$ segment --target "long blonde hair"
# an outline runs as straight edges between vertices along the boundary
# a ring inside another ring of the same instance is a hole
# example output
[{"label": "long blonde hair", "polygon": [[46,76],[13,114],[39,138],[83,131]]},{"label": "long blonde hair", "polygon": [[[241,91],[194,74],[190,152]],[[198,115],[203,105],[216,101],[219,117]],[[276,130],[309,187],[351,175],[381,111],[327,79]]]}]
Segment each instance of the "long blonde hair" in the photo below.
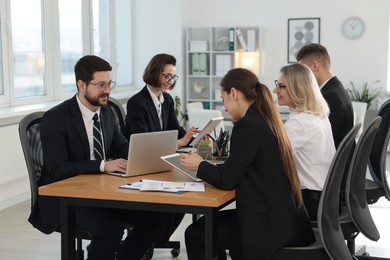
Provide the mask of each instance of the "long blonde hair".
[{"label": "long blonde hair", "polygon": [[300,112],[305,112],[320,116],[321,117],[328,117],[330,111],[327,103],[323,97],[321,93],[314,75],[310,69],[306,65],[298,63],[288,65],[281,68],[281,73],[284,77],[286,82],[286,88],[287,92],[291,99],[294,106],[289,108],[293,111]]},{"label": "long blonde hair", "polygon": [[290,182],[292,189],[292,195],[295,199],[298,206],[302,206],[302,197],[300,185],[295,164],[293,159],[292,148],[283,124],[269,88],[265,85],[259,82],[257,76],[249,70],[241,68],[236,68],[229,71],[223,78],[220,84],[223,90],[229,94],[232,87],[233,87],[240,91],[248,101],[254,101],[257,109],[259,113],[264,119],[275,135],[277,139],[279,147],[279,154],[281,158],[283,169]]}]

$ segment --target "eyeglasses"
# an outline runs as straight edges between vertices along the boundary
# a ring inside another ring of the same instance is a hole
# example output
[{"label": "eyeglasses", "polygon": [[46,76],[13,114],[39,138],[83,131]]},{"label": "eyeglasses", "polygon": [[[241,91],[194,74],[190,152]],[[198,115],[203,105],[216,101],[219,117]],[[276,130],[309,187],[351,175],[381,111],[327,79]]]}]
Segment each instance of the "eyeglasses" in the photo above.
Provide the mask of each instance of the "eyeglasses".
[{"label": "eyeglasses", "polygon": [[171,81],[176,82],[178,80],[178,76],[177,75],[173,76],[170,74],[162,73],[161,71],[161,76],[162,74],[165,78],[166,82],[170,82]]},{"label": "eyeglasses", "polygon": [[278,82],[278,80],[275,80],[274,83],[277,90],[277,91],[281,91],[279,90],[286,88],[286,85],[283,84]]},{"label": "eyeglasses", "polygon": [[103,90],[107,89],[108,87],[111,90],[115,87],[116,83],[117,82],[111,81],[107,82],[109,83],[103,82],[93,83],[91,82],[87,83],[95,86],[97,86],[100,91]]}]

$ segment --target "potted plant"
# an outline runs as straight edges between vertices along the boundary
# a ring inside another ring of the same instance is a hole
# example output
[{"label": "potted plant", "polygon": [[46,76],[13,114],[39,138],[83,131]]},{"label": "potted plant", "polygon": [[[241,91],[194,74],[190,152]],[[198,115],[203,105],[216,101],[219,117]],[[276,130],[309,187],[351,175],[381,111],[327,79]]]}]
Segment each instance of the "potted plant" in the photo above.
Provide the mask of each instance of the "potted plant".
[{"label": "potted plant", "polygon": [[363,86],[361,90],[355,87],[354,83],[351,80],[351,84],[352,88],[347,90],[351,98],[351,101],[359,102],[363,102],[367,104],[367,111],[371,106],[374,100],[380,96],[381,92],[382,91],[378,88],[369,88],[373,85],[379,82],[379,80],[375,81],[369,85],[368,82],[363,83]]},{"label": "potted plant", "polygon": [[[176,116],[178,119],[180,124],[184,127],[185,127],[188,120],[188,114],[180,111],[181,104],[181,100],[179,96],[175,96],[175,110]],[[180,117],[179,119],[179,115],[180,113]]]},{"label": "potted plant", "polygon": [[[375,116],[378,110],[371,109],[374,101],[381,95],[381,90],[378,88],[372,88],[371,86],[379,82],[379,79],[370,84],[367,82],[363,83],[362,89],[357,88],[351,80],[351,89],[347,89],[351,99],[355,115],[355,123],[361,122],[363,126],[366,125],[366,122],[370,122]],[[361,128],[358,135],[360,135],[364,128]]]},{"label": "potted plant", "polygon": [[211,159],[212,155],[212,150],[210,144],[211,141],[206,139],[201,139],[198,144],[197,147],[197,152],[202,158],[208,160],[206,159]]}]

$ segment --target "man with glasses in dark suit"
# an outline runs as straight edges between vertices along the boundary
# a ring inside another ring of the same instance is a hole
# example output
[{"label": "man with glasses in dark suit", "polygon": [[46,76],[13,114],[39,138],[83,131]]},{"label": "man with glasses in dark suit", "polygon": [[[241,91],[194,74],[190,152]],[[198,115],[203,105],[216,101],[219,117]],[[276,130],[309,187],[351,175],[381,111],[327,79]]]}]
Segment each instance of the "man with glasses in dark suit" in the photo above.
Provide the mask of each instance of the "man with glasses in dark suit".
[{"label": "man with glasses in dark suit", "polygon": [[[107,104],[111,90],[115,85],[111,78],[110,72],[112,68],[108,62],[94,55],[88,55],[81,58],[75,65],[75,72],[77,91],[76,95],[46,112],[41,122],[41,135],[44,163],[42,175],[37,184],[41,186],[72,177],[79,174],[96,174],[115,171],[126,172],[128,141],[122,134],[112,112]],[[156,236],[159,236],[166,223],[165,214],[139,211],[89,207],[76,207],[75,212],[75,225],[93,235],[88,250],[88,259],[112,260],[117,259],[141,259]],[[58,198],[39,196],[29,220],[34,226],[43,232],[48,234],[60,229],[60,203]],[[133,224],[134,228],[121,244],[123,232],[127,223]]]}]

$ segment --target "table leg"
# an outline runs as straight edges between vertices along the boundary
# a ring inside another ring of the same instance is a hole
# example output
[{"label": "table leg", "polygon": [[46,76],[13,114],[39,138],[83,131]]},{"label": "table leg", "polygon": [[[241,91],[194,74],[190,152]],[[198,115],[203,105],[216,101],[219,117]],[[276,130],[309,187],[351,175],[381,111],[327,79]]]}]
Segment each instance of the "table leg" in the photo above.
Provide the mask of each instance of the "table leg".
[{"label": "table leg", "polygon": [[205,219],[205,259],[208,260],[217,260],[218,258],[217,241],[217,228],[216,217],[218,210],[211,208],[210,207],[204,215]]},{"label": "table leg", "polygon": [[61,233],[61,260],[71,260],[75,259],[75,241],[74,243],[75,235],[75,221],[74,206],[69,205],[66,203],[66,199],[61,199],[60,205]]}]

